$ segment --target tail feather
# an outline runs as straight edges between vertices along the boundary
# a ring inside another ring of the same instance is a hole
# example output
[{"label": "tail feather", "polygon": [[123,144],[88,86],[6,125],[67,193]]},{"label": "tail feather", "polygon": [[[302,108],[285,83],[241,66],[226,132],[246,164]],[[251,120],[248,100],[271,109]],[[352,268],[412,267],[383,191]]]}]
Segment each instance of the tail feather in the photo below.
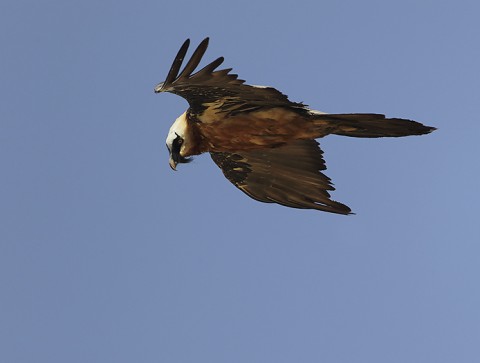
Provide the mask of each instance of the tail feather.
[{"label": "tail feather", "polygon": [[324,114],[322,115],[316,115],[316,119],[323,128],[325,125],[325,121],[327,121],[332,134],[354,137],[366,138],[389,137],[397,137],[427,134],[437,129],[436,128],[427,126],[415,121],[405,119],[393,118],[387,118],[381,114]]}]

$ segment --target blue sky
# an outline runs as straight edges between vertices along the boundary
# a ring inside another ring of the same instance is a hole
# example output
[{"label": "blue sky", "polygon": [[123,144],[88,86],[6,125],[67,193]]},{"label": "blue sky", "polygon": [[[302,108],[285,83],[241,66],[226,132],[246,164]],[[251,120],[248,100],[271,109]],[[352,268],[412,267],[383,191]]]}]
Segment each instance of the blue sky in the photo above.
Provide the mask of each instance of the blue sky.
[{"label": "blue sky", "polygon": [[[112,1],[3,1],[0,5],[0,169],[0,362],[33,362],[243,362],[473,362],[480,356],[480,227],[478,217],[480,56],[479,3],[474,1],[302,1],[280,4],[276,2]],[[153,93],[154,84],[164,80],[176,51],[187,37],[196,45],[206,36],[212,37],[206,60],[224,55],[225,64],[250,83],[275,86],[293,99],[330,113],[373,112],[414,119],[439,128],[432,135],[395,139],[364,140],[332,136],[321,140],[330,176],[337,188],[332,197],[350,206],[357,215],[348,217],[312,211],[303,211],[255,202],[233,187],[206,154],[171,172],[164,140],[171,123],[188,105],[175,95]]]}]

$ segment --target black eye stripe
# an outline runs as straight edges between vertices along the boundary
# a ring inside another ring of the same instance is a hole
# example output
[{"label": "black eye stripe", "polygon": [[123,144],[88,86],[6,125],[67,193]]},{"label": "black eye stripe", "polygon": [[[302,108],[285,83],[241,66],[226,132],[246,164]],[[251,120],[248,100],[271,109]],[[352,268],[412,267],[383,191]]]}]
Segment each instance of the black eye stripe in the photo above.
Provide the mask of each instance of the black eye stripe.
[{"label": "black eye stripe", "polygon": [[175,162],[180,163],[188,163],[192,161],[192,158],[188,157],[185,157],[180,155],[180,151],[181,147],[184,142],[184,139],[182,138],[177,134],[176,138],[172,141],[171,148],[171,150],[168,144],[167,147],[168,148],[171,155],[171,157]]},{"label": "black eye stripe", "polygon": [[172,153],[178,153],[180,152],[181,144],[183,143],[183,139],[179,136],[177,134],[177,137],[173,140],[172,145]]}]

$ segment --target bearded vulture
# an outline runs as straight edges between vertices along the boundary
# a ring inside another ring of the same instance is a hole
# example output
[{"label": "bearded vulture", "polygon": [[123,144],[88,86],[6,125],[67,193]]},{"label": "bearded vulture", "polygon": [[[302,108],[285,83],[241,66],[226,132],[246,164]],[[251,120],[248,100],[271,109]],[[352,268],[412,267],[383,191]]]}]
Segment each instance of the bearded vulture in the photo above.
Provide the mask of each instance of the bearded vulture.
[{"label": "bearded vulture", "polygon": [[310,109],[305,104],[290,101],[286,95],[271,87],[249,85],[230,72],[232,68],[216,70],[224,61],[223,57],[218,58],[194,74],[207,48],[210,39],[206,38],[199,45],[181,72],[180,69],[190,43],[189,38],[184,42],[173,62],[165,81],[155,87],[155,93],[168,92],[181,96],[189,102],[189,108],[175,120],[169,131],[166,142],[170,156],[169,165],[175,171],[177,164],[191,162],[191,156],[209,152],[213,160],[221,169],[228,180],[253,199],[268,203],[275,203],[294,208],[311,209],[347,215],[352,213],[349,207],[331,199],[329,191],[335,190],[330,179],[321,172],[326,169],[323,153],[315,139],[331,134],[362,138],[397,137],[427,134],[436,129],[414,121],[396,118],[387,118],[381,114],[364,113],[348,114],[329,114]]}]

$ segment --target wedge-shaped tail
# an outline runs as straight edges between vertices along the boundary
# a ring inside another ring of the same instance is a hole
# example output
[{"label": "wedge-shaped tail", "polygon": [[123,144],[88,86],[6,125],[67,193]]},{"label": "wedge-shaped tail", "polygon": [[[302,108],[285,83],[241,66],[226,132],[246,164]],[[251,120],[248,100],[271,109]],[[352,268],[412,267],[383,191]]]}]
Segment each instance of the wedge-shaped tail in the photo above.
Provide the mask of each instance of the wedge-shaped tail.
[{"label": "wedge-shaped tail", "polygon": [[389,137],[398,137],[427,134],[437,129],[436,128],[424,125],[418,122],[410,120],[397,118],[387,118],[381,114],[323,114],[319,115],[315,115],[315,121],[324,130],[327,122],[330,133],[344,136],[366,138]]}]

